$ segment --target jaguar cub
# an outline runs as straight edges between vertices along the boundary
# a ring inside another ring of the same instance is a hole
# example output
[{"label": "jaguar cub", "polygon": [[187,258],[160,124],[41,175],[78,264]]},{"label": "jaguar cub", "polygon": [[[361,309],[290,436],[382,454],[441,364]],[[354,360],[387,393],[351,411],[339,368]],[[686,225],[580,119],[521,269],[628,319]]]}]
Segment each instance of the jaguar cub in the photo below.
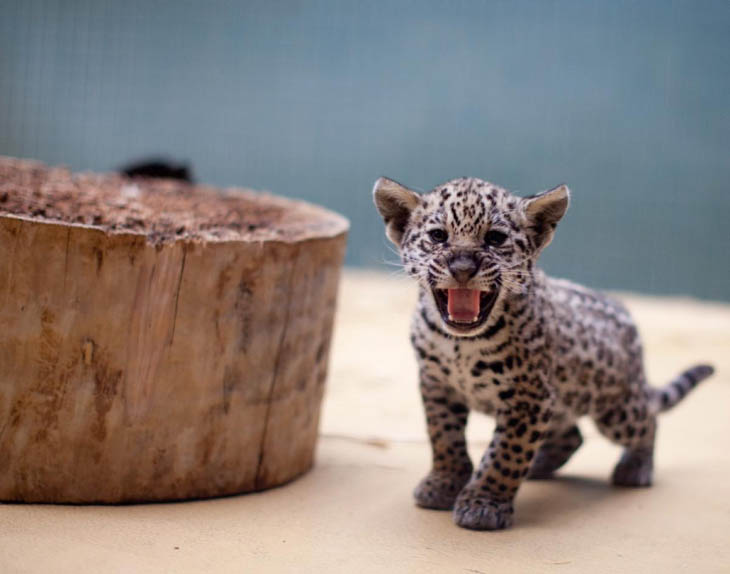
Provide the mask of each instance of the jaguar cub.
[{"label": "jaguar cub", "polygon": [[[513,519],[513,499],[524,478],[549,478],[580,446],[583,440],[575,421],[584,414],[592,417],[601,433],[625,449],[613,472],[612,483],[622,486],[649,486],[652,480],[653,452],[658,414],[677,404],[698,382],[713,374],[710,365],[693,366],[660,390],[649,386],[644,375],[641,342],[629,313],[620,303],[599,293],[567,281],[550,278],[535,266],[539,254],[548,244],[569,203],[569,190],[565,185],[522,199],[491,183],[471,178],[456,179],[420,195],[385,177],[374,184],[374,201],[385,223],[387,237],[399,248],[405,271],[418,281],[420,294],[412,325],[411,339],[419,365],[421,391],[433,456],[432,470],[414,490],[417,505],[428,508],[453,509],[455,522],[462,527],[487,530],[509,527]],[[475,470],[467,453],[464,431],[470,409],[496,417],[493,439]]]}]

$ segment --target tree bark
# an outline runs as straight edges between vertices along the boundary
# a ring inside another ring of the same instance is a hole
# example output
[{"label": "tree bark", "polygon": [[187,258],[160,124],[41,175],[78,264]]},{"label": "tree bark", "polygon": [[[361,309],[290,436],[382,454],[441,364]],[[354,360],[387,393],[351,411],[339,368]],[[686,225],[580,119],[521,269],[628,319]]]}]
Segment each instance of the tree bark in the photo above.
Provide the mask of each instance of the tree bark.
[{"label": "tree bark", "polygon": [[[47,170],[35,163],[0,158],[0,499],[9,501],[111,503],[208,497],[257,490],[285,483],[312,467],[331,336],[338,279],[345,248],[347,221],[333,213],[304,203],[238,191],[220,195],[211,189],[157,181],[130,181],[115,175],[76,177],[63,170]],[[106,207],[116,190],[122,199],[132,194],[138,212],[149,213],[136,230],[125,229]],[[62,213],[52,211],[62,198],[94,197],[98,189],[103,201]],[[241,204],[239,220],[222,222],[205,220],[222,200],[222,214]],[[182,194],[197,206],[175,211],[176,197]],[[93,224],[66,220],[82,212]],[[268,221],[246,220],[246,213],[258,218],[265,211]],[[182,233],[176,223],[184,218],[187,225]],[[56,191],[74,188],[69,196]]]}]

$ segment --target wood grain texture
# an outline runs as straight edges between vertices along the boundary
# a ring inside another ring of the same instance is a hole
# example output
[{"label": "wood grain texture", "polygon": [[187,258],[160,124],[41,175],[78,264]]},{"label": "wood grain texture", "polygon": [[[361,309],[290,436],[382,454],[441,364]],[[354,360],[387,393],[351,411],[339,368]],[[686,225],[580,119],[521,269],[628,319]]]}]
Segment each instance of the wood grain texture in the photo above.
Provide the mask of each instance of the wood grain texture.
[{"label": "wood grain texture", "polygon": [[0,213],[0,500],[39,502],[128,502],[208,497],[261,489],[287,482],[312,466],[332,329],[338,280],[346,241],[347,222],[335,214],[297,202],[286,202],[286,208],[320,221],[300,234],[288,233],[286,239],[204,241],[183,237],[157,245],[141,233],[113,232],[97,227]]}]

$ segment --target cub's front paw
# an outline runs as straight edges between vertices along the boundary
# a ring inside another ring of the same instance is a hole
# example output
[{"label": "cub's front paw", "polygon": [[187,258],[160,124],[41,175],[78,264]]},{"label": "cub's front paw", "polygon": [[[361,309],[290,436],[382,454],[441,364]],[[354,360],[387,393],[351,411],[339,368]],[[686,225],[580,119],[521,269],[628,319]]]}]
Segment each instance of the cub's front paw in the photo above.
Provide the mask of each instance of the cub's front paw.
[{"label": "cub's front paw", "polygon": [[512,525],[514,509],[512,503],[492,499],[480,492],[466,487],[459,495],[454,505],[454,520],[457,525],[465,528],[477,530],[494,530],[507,528]]},{"label": "cub's front paw", "polygon": [[470,474],[453,474],[433,471],[423,478],[414,491],[414,495],[417,505],[424,508],[443,510],[451,510],[460,491],[470,478]]}]

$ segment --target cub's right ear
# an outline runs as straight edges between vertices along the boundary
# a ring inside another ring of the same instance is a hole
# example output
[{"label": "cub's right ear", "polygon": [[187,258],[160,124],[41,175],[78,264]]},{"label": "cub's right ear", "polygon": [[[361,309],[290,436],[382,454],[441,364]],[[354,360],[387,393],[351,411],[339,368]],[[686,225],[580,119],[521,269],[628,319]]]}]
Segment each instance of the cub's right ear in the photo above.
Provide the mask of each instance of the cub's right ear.
[{"label": "cub's right ear", "polygon": [[385,223],[387,237],[399,247],[412,210],[420,204],[421,200],[419,195],[415,192],[388,178],[382,177],[375,182],[373,190],[374,202]]}]

